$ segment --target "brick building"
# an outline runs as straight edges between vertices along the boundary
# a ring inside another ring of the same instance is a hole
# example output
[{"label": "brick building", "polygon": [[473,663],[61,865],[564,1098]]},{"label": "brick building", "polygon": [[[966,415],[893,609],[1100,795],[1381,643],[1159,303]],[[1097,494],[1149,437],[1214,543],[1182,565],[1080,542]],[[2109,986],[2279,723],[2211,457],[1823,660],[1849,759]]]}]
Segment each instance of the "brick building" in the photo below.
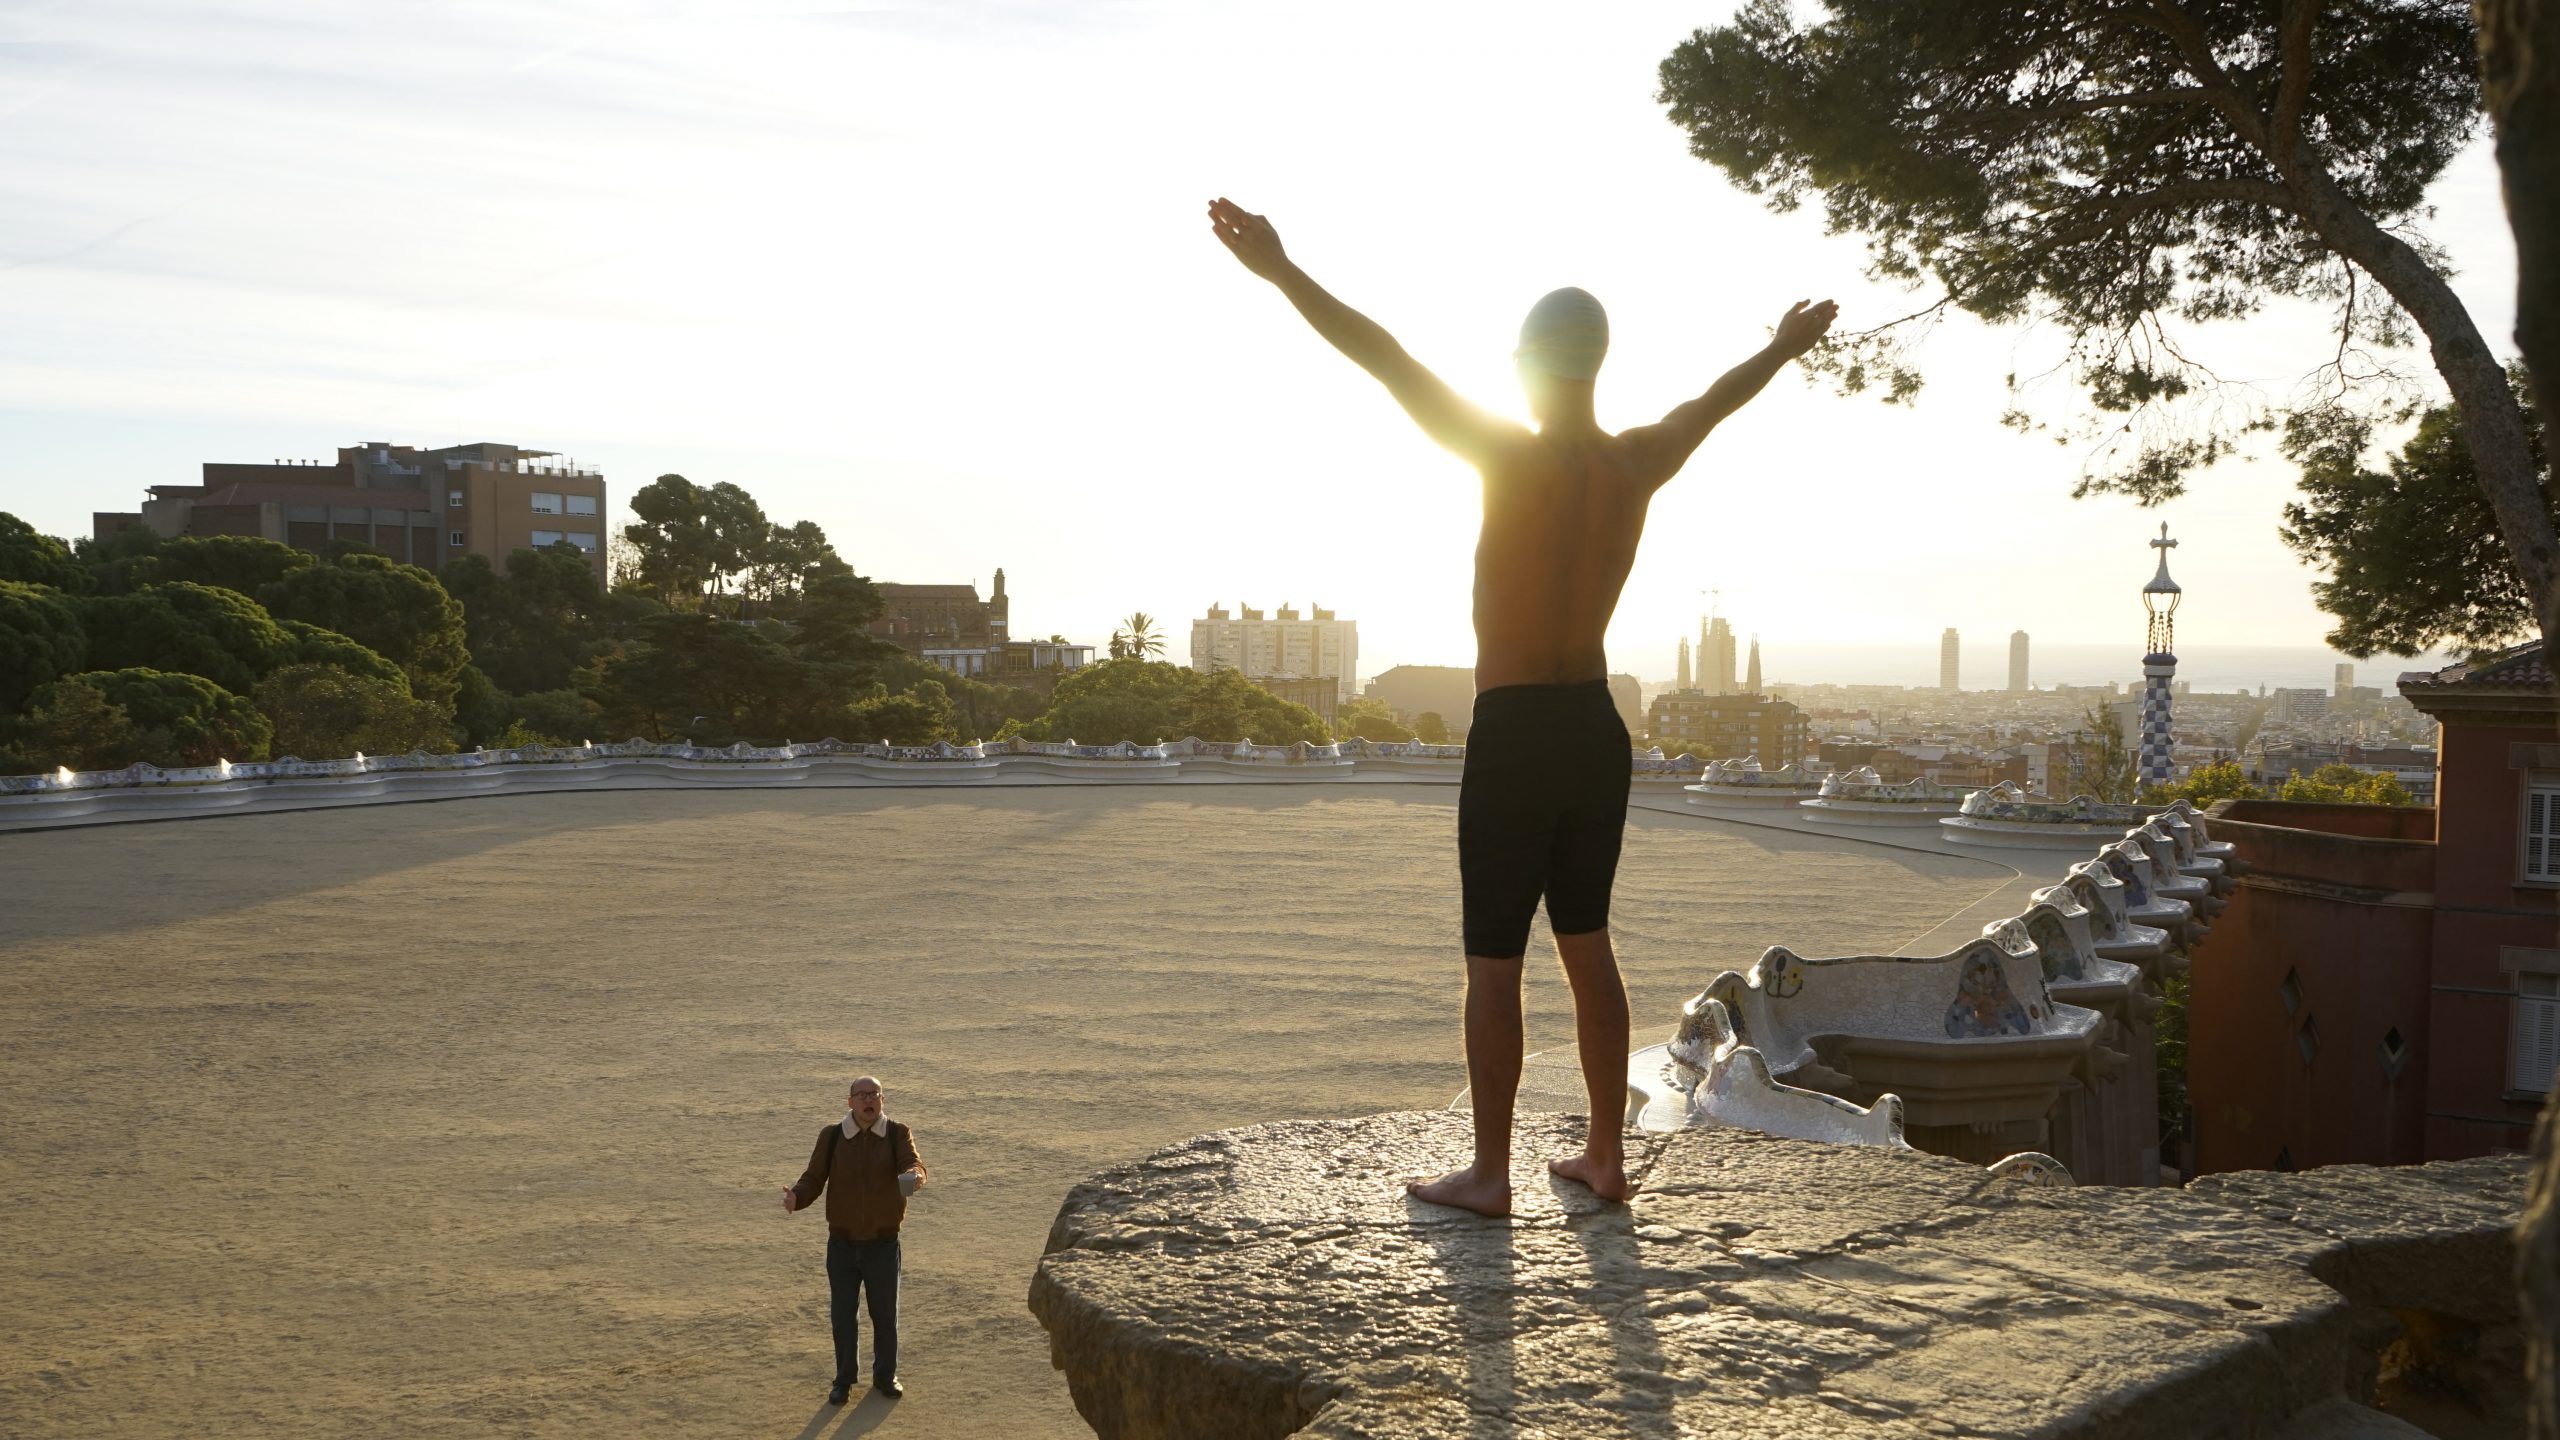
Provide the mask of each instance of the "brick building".
[{"label": "brick building", "polygon": [[378,442],[340,448],[333,462],[204,463],[201,484],[150,486],[141,511],[93,514],[93,535],[102,538],[138,523],[164,536],[254,535],[315,552],[338,540],[360,542],[394,558],[432,570],[462,554],[479,554],[500,565],[513,550],[568,542],[586,553],[600,584],[606,580],[605,527],[609,504],[604,478],[546,452],[492,442],[428,449]]},{"label": "brick building", "polygon": [[1764,767],[1774,769],[1803,760],[1812,749],[1811,720],[1791,702],[1753,694],[1710,694],[1700,690],[1666,692],[1654,698],[1645,727],[1649,741],[1669,754],[1687,752],[1709,759],[1739,759],[1756,754]]},{"label": "brick building", "polygon": [[2189,1077],[2200,1171],[2418,1162],[2521,1150],[2560,1065],[2560,717],[2552,673],[2537,642],[2436,671],[2403,675],[2399,693],[2439,723],[2435,809],[2236,801],[2215,806],[2214,832],[2254,867],[2195,956],[2191,975]]}]

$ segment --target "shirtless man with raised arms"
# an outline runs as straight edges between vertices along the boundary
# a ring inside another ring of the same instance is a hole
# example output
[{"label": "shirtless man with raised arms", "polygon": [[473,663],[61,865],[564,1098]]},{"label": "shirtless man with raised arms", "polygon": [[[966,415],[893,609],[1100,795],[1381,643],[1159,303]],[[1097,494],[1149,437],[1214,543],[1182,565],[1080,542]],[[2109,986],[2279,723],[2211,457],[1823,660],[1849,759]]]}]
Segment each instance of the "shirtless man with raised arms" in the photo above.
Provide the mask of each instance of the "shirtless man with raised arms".
[{"label": "shirtless man with raised arms", "polygon": [[1542,897],[1575,1003],[1577,1044],[1592,1117],[1584,1151],[1549,1168],[1613,1201],[1627,1198],[1622,1129],[1629,1036],[1627,1000],[1606,926],[1631,777],[1631,744],[1608,693],[1602,638],[1632,564],[1651,495],[1679,471],[1710,430],[1825,335],[1837,312],[1832,301],[1790,307],[1768,345],[1656,423],[1608,435],[1594,422],[1593,382],[1607,346],[1607,320],[1596,299],[1576,288],[1543,297],[1525,320],[1515,357],[1536,430],[1481,411],[1408,355],[1386,330],[1327,293],[1289,260],[1271,223],[1221,197],[1208,206],[1216,236],[1250,272],[1274,284],[1318,334],[1378,380],[1431,438],[1481,472],[1484,512],[1476,556],[1473,615],[1480,653],[1458,817],[1467,969],[1463,1030],[1474,1122],[1474,1162],[1467,1168],[1407,1187],[1417,1198],[1498,1216],[1510,1212],[1509,1143],[1524,1048],[1522,965],[1530,925]]}]

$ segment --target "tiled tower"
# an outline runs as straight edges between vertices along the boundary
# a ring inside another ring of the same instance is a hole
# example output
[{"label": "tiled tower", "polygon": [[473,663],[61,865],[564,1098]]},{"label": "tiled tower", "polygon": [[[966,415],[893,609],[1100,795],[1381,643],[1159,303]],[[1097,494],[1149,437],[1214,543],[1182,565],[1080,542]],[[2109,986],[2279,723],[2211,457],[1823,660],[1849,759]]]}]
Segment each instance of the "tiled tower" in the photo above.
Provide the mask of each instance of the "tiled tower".
[{"label": "tiled tower", "polygon": [[2148,543],[2160,552],[2158,570],[2144,589],[2143,598],[2148,620],[2144,669],[2145,681],[2136,774],[2143,785],[2170,781],[2173,745],[2172,682],[2176,667],[2173,617],[2182,596],[2181,587],[2169,576],[2166,553],[2179,543],[2168,537],[2168,527],[2163,522],[2159,538]]}]

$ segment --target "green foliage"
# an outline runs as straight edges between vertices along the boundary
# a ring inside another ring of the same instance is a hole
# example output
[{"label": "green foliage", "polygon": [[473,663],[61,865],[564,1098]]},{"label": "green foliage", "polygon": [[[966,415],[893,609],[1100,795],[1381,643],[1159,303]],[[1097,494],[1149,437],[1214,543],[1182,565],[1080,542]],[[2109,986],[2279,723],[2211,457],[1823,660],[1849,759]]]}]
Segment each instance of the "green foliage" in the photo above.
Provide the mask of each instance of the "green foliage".
[{"label": "green foliage", "polygon": [[352,675],[398,684],[405,694],[409,686],[404,672],[385,657],[337,632],[297,620],[279,622],[292,641],[291,663],[323,664],[333,666]]},{"label": "green foliage", "polygon": [[881,615],[885,603],[874,582],[848,571],[823,576],[808,585],[796,610],[790,644],[795,653],[812,662],[856,666],[871,664],[895,650],[869,635],[869,626]]},{"label": "green foliage", "polygon": [[2285,801],[2398,806],[2415,806],[2416,798],[2391,774],[2366,771],[2339,762],[2321,766],[2309,778],[2293,772],[2279,789],[2275,798]]},{"label": "green foliage", "polygon": [[2135,755],[2126,741],[2120,718],[2114,706],[2102,702],[2093,704],[2084,715],[2083,728],[2072,737],[2063,790],[2065,796],[2085,794],[2105,803],[2125,803],[2135,798]]},{"label": "green foliage", "polygon": [[2222,799],[2264,799],[2266,791],[2248,781],[2246,771],[2235,761],[2223,760],[2196,767],[2183,780],[2143,786],[2140,797],[2143,804],[2164,805],[2183,798],[2200,809]]},{"label": "green foliage", "polygon": [[1438,745],[1448,743],[1450,733],[1445,719],[1436,711],[1426,711],[1415,717],[1414,728],[1415,738],[1422,743]]},{"label": "green foliage", "polygon": [[[2495,648],[2535,629],[2535,618],[2522,580],[2497,526],[2464,434],[2461,412],[2451,404],[2426,409],[2415,432],[2380,473],[2363,466],[2374,428],[2374,417],[2333,405],[2296,412],[2287,423],[2281,448],[2301,470],[2301,499],[2286,505],[2281,536],[2304,560],[2328,573],[2311,587],[2318,604],[2340,622],[2326,638],[2339,651],[2364,659],[2380,652],[2406,656],[2446,645],[2476,650]],[[2528,402],[2520,373],[2510,372],[2546,510],[2560,510],[2539,417]]]},{"label": "green foliage", "polygon": [[102,538],[78,537],[73,541],[73,555],[88,579],[88,590],[102,594],[122,594],[155,580],[155,555],[167,542],[148,528],[137,523]]},{"label": "green foliage", "polygon": [[312,553],[259,537],[225,535],[205,537],[182,536],[163,541],[133,573],[138,583],[185,581],[227,589],[252,596],[289,574],[318,563]]},{"label": "green foliage", "polygon": [[454,748],[449,712],[438,706],[413,698],[403,681],[353,674],[329,664],[298,663],[278,669],[258,684],[252,700],[273,725],[272,744],[276,751],[309,759],[346,757],[357,753],[400,754],[418,750],[444,754]]},{"label": "green foliage", "polygon": [[[857,676],[876,676],[885,693],[912,690],[919,682],[939,686],[950,698],[949,739],[964,741],[994,737],[1007,723],[1033,721],[1047,709],[1048,698],[1038,691],[1012,685],[992,684],[960,676],[882,643],[875,663],[845,672]],[[857,738],[849,733],[839,738]]]},{"label": "green foliage", "polygon": [[809,718],[803,737],[815,738],[829,728],[823,694],[816,694],[818,676],[773,638],[757,628],[698,613],[669,612],[647,624],[641,642],[602,662],[596,699],[609,723],[658,741],[692,739],[705,743],[793,738],[782,731],[794,718]]},{"label": "green foliage", "polygon": [[373,554],[349,553],[331,563],[300,567],[260,589],[258,598],[278,618],[299,620],[335,631],[384,656],[400,668],[414,697],[449,708],[455,701],[460,674],[469,661],[463,608],[427,570]]},{"label": "green foliage", "polygon": [[551,738],[553,743],[576,744],[591,740],[614,738],[605,735],[597,706],[573,687],[512,696],[510,729],[520,727]]},{"label": "green foliage", "polygon": [[1015,733],[1036,739],[1110,745],[1125,740],[1145,743],[1191,737],[1223,741],[1250,739],[1261,744],[1322,743],[1329,738],[1321,720],[1307,707],[1278,699],[1230,669],[1206,674],[1163,662],[1124,658],[1093,665],[1061,679],[1053,691],[1049,710],[1036,719],[1020,723]]},{"label": "green foliage", "polygon": [[[2081,491],[2123,491],[2152,504],[2180,494],[2189,471],[2231,452],[2233,434],[2253,417],[2167,334],[2166,323],[2247,317],[2275,295],[2325,300],[2338,306],[2340,380],[2356,345],[2399,343],[2409,328],[2403,313],[2348,271],[2332,244],[2374,249],[2373,225],[2393,230],[2418,217],[2427,189],[2478,126],[2476,33],[2467,7],[2430,0],[2334,7],[2302,36],[2308,86],[2289,87],[2280,18],[2298,11],[2272,5],[2013,4],[1984,0],[1824,0],[1818,18],[1800,24],[1784,0],[1752,0],[1727,25],[1695,33],[1661,64],[1659,97],[1697,155],[1781,212],[1819,195],[1831,230],[1865,236],[1875,277],[1941,289],[1912,319],[1925,329],[1949,304],[1993,322],[2048,320],[2072,336],[2066,366],[2090,397],[2089,416],[2059,439],[2095,448]],[[1903,321],[1837,340],[1811,360],[1850,390],[1874,386],[1903,401],[1919,388]]]},{"label": "green foliage", "polygon": [[57,682],[40,687],[34,705],[21,715],[0,720],[0,774],[48,773],[58,767],[79,771],[120,769],[143,757],[141,737],[125,712],[92,685]]},{"label": "green foliage", "polygon": [[59,591],[49,586],[0,579],[0,715],[23,706],[39,686],[84,668],[89,647],[74,605]]},{"label": "green foliage", "polygon": [[0,511],[0,582],[47,586],[74,594],[89,589],[91,581],[84,567],[75,561],[71,548],[58,539],[39,532],[17,516]]},{"label": "green foliage", "polygon": [[2188,1078],[2190,977],[2186,974],[2164,974],[2159,983],[2163,1004],[2154,1017],[2155,1094],[2160,1124],[2160,1147],[2163,1159],[2184,1154],[2183,1140],[2191,1133],[2192,1107]]},{"label": "green foliage", "polygon": [[447,562],[438,578],[463,607],[467,647],[472,660],[500,690],[515,694],[567,687],[599,644],[607,606],[584,552],[564,542],[542,550],[518,549],[511,553],[502,574],[483,556],[466,555]]},{"label": "green foliage", "polygon": [[[145,669],[193,674],[234,695],[250,691],[258,678],[297,657],[298,643],[258,602],[233,590],[186,582],[148,585],[131,593],[82,596],[74,604],[88,640],[88,664],[99,670]],[[135,723],[149,727],[138,714]]]},{"label": "green foliage", "polygon": [[1405,727],[1398,719],[1395,712],[1382,701],[1361,697],[1339,704],[1335,715],[1334,734],[1337,739],[1357,738],[1380,742],[1404,742],[1416,739],[1416,732]]},{"label": "green foliage", "polygon": [[201,675],[136,667],[79,673],[56,682],[36,696],[36,709],[47,709],[51,693],[65,686],[87,686],[123,711],[137,733],[136,758],[164,766],[208,765],[219,759],[250,761],[268,757],[271,725],[253,704]]},{"label": "green foliage", "polygon": [[703,605],[742,618],[758,605],[768,613],[826,576],[851,573],[814,522],[803,521],[784,528],[772,522],[749,493],[729,482],[700,487],[680,475],[668,474],[639,489],[630,502],[637,520],[621,532],[636,560],[637,582],[671,606]]},{"label": "green foliage", "polygon": [[506,728],[487,742],[488,749],[516,749],[537,745],[561,747],[578,745],[582,741],[534,728],[521,719],[509,723]]},{"label": "green foliage", "polygon": [[881,740],[898,745],[921,745],[951,738],[952,701],[947,691],[937,682],[925,680],[898,694],[883,695],[855,703],[846,708],[848,730],[839,738],[866,743]]}]

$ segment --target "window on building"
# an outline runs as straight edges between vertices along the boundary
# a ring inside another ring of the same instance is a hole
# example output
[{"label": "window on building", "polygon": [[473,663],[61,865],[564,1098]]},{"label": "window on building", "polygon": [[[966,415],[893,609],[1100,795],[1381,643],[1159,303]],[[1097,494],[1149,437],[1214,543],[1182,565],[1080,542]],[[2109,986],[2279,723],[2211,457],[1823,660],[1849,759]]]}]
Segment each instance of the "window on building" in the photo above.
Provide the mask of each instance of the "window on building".
[{"label": "window on building", "polygon": [[457,489],[448,492],[448,508],[459,508],[465,504],[465,492]]},{"label": "window on building", "polygon": [[536,549],[542,549],[560,543],[564,538],[563,532],[555,530],[533,530],[530,536],[530,545]]},{"label": "window on building", "polygon": [[2536,784],[2528,789],[2523,845],[2523,879],[2536,881],[2560,881],[2560,786]]},{"label": "window on building", "polygon": [[458,530],[450,531],[448,544],[452,547],[459,548],[466,545],[465,532]]},{"label": "window on building", "polygon": [[532,513],[554,515],[562,514],[563,504],[563,496],[557,493],[543,492],[533,492],[531,496]]},{"label": "window on building", "polygon": [[595,516],[598,512],[597,497],[573,494],[565,496],[566,514],[573,516]]},{"label": "window on building", "polygon": [[592,553],[597,549],[598,537],[594,532],[566,532],[565,539],[583,551]]},{"label": "window on building", "polygon": [[2510,1083],[2512,1090],[2543,1095],[2552,1089],[2556,1071],[2560,1071],[2560,975],[2548,973],[2520,973],[2516,976],[2517,994],[2512,1022]]}]

